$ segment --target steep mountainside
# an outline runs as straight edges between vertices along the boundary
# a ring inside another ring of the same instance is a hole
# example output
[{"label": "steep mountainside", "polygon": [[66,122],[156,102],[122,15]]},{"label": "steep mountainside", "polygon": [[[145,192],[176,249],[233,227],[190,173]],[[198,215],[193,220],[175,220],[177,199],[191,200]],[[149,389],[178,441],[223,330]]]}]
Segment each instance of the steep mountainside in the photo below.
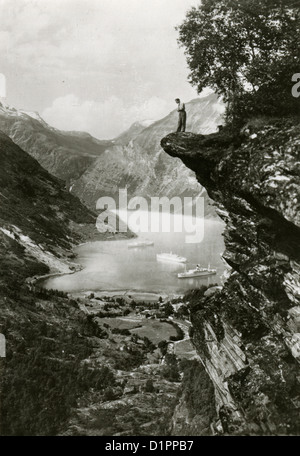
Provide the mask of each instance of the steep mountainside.
[{"label": "steep mountainside", "polygon": [[20,111],[0,103],[0,130],[6,134],[18,145],[32,156],[48,171],[55,176],[65,180],[68,184],[72,181],[78,179],[88,166],[100,155],[108,148],[112,145],[112,141],[100,141],[88,134],[83,132],[64,132],[51,127],[36,113],[28,113],[25,111]]},{"label": "steep mountainside", "polygon": [[300,129],[298,121],[281,119],[263,123],[254,122],[234,136],[225,130],[212,135],[170,134],[160,142],[165,151],[171,156],[179,158],[196,173],[196,177],[207,190],[208,194],[218,205],[219,214],[226,224],[224,236],[226,248],[223,257],[232,269],[221,291],[216,290],[214,294],[209,293],[203,298],[196,295],[190,301],[194,343],[214,386],[219,421],[214,423],[215,432],[233,434],[300,434],[300,378],[299,371],[300,349],[300,229],[299,209],[300,181]]},{"label": "steep mountainside", "polygon": [[[161,137],[177,128],[177,114],[176,109],[163,119],[153,123],[148,127],[142,130],[138,135],[134,134],[132,139],[126,144],[119,144],[118,140],[115,141],[115,147],[107,152],[96,160],[75,183],[72,190],[75,194],[82,195],[82,201],[89,203],[103,194],[117,196],[119,188],[127,187],[129,196],[137,195],[146,197],[155,196],[193,196],[203,192],[202,188],[188,169],[179,160],[175,162],[163,153],[160,144]],[[188,115],[187,130],[197,133],[209,133],[217,130],[217,126],[222,122],[223,107],[215,95],[209,95],[207,98],[193,100],[185,105]]]},{"label": "steep mountainside", "polygon": [[72,261],[71,247],[77,243],[92,239],[102,239],[107,235],[98,233],[96,229],[96,215],[66,190],[63,182],[52,176],[39,165],[37,161],[21,149],[6,135],[0,133],[0,332],[6,339],[6,357],[0,359],[0,435],[41,435],[57,433],[69,416],[70,408],[76,406],[77,397],[91,387],[102,375],[106,375],[98,389],[104,388],[111,381],[110,372],[96,368],[92,379],[83,362],[92,352],[91,337],[106,337],[80,309],[77,303],[71,300],[64,294],[52,291],[44,292],[35,287],[35,278],[48,273],[71,272],[79,266]]},{"label": "steep mountainside", "polygon": [[[1,203],[0,214],[1,272],[0,282],[3,287],[17,287],[22,285],[21,278],[29,275],[28,270],[30,261],[37,262],[36,270],[47,271],[50,267],[52,271],[70,271],[69,265],[60,260],[61,256],[77,242],[91,238],[96,238],[100,239],[104,236],[99,233],[96,228],[96,214],[81,204],[79,200],[65,189],[63,182],[52,176],[38,164],[38,162],[12,142],[10,138],[0,132],[0,199]],[[15,246],[19,252],[16,256],[9,251]]]},{"label": "steep mountainside", "polygon": [[[162,120],[148,124],[137,123],[113,141],[100,141],[84,133],[62,132],[50,127],[35,114],[18,111],[4,106],[0,107],[0,129],[9,136],[22,148],[37,159],[41,165],[54,175],[65,180],[67,185],[75,195],[91,208],[95,208],[96,201],[101,196],[112,196],[117,197],[119,189],[127,187],[129,198],[136,195],[143,196],[189,196],[196,195],[202,192],[202,188],[188,169],[183,166],[180,160],[174,161],[164,154],[160,146],[160,138],[176,128],[178,115],[176,109]],[[204,98],[194,100],[186,104],[188,116],[187,130],[197,133],[210,133],[217,130],[217,126],[222,122],[223,105],[214,94]]]},{"label": "steep mountainside", "polygon": [[141,122],[136,122],[130,126],[131,127],[124,132],[119,135],[114,141],[114,143],[126,146],[129,142],[137,137],[144,129],[148,127],[155,122],[153,121],[145,121]]}]

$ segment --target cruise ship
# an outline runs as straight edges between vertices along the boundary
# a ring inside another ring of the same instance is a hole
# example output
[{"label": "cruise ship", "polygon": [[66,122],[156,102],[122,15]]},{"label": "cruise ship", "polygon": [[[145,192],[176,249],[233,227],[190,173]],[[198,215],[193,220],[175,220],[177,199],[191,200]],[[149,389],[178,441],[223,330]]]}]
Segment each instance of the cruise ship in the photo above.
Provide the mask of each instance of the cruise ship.
[{"label": "cruise ship", "polygon": [[128,244],[128,248],[136,248],[150,246],[154,245],[154,242],[152,241],[146,240],[144,241],[135,241]]},{"label": "cruise ship", "polygon": [[209,266],[207,267],[209,268],[203,268],[199,266],[201,265],[197,265],[195,269],[191,269],[182,273],[178,273],[178,278],[184,278],[203,277],[213,275],[215,275],[217,271]]},{"label": "cruise ship", "polygon": [[157,260],[162,261],[166,261],[180,263],[184,263],[188,260],[184,257],[182,257],[176,254],[174,254],[171,252],[169,253],[161,253],[156,255]]}]

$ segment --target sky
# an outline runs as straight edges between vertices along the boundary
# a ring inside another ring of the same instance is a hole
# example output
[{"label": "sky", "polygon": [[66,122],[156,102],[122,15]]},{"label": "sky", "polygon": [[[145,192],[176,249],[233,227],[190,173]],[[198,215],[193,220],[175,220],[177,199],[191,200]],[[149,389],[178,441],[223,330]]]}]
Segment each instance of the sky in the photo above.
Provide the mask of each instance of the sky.
[{"label": "sky", "polygon": [[51,125],[62,130],[79,130],[86,131],[101,139],[113,138],[129,127],[134,121],[157,120],[166,115],[176,107],[174,99],[178,97],[186,102],[198,96],[196,90],[187,82],[188,72],[184,51],[177,43],[178,32],[174,28],[184,20],[187,9],[199,5],[199,0],[0,0],[0,72],[6,77],[6,102],[19,109],[38,112]]}]

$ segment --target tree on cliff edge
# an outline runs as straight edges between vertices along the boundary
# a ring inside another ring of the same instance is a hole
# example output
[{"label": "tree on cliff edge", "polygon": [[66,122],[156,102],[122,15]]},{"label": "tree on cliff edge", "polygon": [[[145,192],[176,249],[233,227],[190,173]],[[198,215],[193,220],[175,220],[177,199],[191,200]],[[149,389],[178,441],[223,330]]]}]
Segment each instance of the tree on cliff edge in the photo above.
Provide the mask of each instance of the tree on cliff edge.
[{"label": "tree on cliff edge", "polygon": [[202,0],[201,5],[188,11],[185,20],[177,29],[179,33],[178,43],[184,47],[190,71],[189,82],[196,87],[199,93],[206,87],[210,87],[223,97],[228,104],[226,121],[243,120],[255,114],[278,115],[299,113],[300,101],[291,95],[293,73],[300,73],[300,53],[299,49],[300,23],[300,0]]}]

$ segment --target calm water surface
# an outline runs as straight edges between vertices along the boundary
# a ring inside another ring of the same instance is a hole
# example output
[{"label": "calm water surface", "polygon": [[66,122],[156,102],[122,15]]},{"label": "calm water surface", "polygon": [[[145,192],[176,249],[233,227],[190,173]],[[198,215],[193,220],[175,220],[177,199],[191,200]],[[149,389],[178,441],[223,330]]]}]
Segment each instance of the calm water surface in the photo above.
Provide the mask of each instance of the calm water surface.
[{"label": "calm water surface", "polygon": [[[192,288],[213,283],[220,283],[220,276],[223,274],[225,267],[220,255],[224,250],[224,246],[222,234],[224,227],[223,222],[207,220],[204,223],[204,237],[200,243],[186,243],[186,231],[166,233],[162,232],[157,233],[149,232],[140,233],[137,239],[93,242],[79,246],[75,250],[78,256],[76,261],[84,266],[83,270],[74,274],[50,278],[44,282],[44,287],[69,292],[113,290],[128,290],[171,293],[181,293]],[[187,258],[186,269],[193,268],[198,263],[205,267],[209,264],[217,270],[217,275],[203,278],[183,279],[178,279],[177,274],[185,270],[185,264],[168,263],[156,260],[156,253],[171,252]],[[154,241],[154,246],[129,249],[128,244],[134,241],[147,239]]]}]

